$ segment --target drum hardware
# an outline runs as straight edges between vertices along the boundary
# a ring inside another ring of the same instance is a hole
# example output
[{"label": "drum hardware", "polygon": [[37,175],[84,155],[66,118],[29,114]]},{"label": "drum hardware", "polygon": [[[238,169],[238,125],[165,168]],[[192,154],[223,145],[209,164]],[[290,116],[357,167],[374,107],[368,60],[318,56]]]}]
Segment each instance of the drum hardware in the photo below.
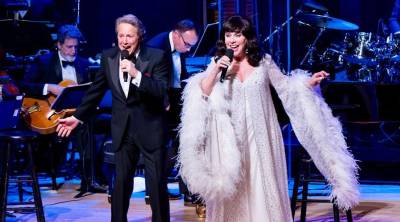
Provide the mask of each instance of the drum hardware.
[{"label": "drum hardware", "polygon": [[[391,83],[398,83],[400,80],[400,42],[399,37],[391,34],[385,37],[382,37],[371,33],[363,32],[359,32],[354,34],[346,33],[342,47],[336,49],[341,53],[343,61],[338,58],[336,62],[343,65],[347,71],[348,77],[351,80],[363,82]],[[330,59],[331,50],[327,50],[322,56],[323,59]]]},{"label": "drum hardware", "polygon": [[337,49],[333,48],[327,48],[320,57],[320,61],[322,61],[322,63],[332,63],[336,61],[337,61],[339,65],[343,65],[344,61],[344,57],[343,59],[344,54],[343,52]]},{"label": "drum hardware", "polygon": [[357,30],[358,26],[352,23],[326,15],[310,14],[302,14],[299,20],[303,23],[305,23],[320,28],[319,32],[314,40],[308,49],[305,55],[301,61],[299,66],[303,66],[305,64],[306,60],[308,64],[312,66],[314,63],[312,56],[316,49],[315,46],[318,41],[323,33],[326,29],[343,30]]},{"label": "drum hardware", "polygon": [[308,61],[307,63],[312,66],[314,63],[313,59],[312,61],[313,56],[312,56],[316,49],[316,44],[319,39],[324,31],[325,31],[325,28],[321,28],[318,34],[311,45],[309,47],[305,55],[300,63],[300,66],[303,66],[306,60],[308,59]]},{"label": "drum hardware", "polygon": [[[273,40],[273,38],[276,34],[277,38],[277,45],[276,56],[275,60],[278,65],[280,64],[281,51],[280,48],[280,34],[284,27],[292,20],[300,14],[304,12],[302,10],[302,6],[307,6],[308,7],[314,9],[313,12],[315,12],[315,10],[323,11],[328,11],[328,9],[324,6],[323,5],[312,0],[308,0],[303,3],[303,4],[296,12],[295,14],[291,16],[285,21],[280,25],[275,27],[274,31],[269,34],[263,41],[263,45],[267,46],[268,44],[269,46],[269,51],[272,56],[274,56],[272,51],[274,38]],[[298,23],[309,26],[311,26],[311,25],[304,22],[298,21]]]},{"label": "drum hardware", "polygon": [[359,29],[358,25],[348,22],[344,20],[328,16],[329,15],[308,14],[302,14],[300,20],[303,22],[320,28],[338,30],[346,30],[348,31],[353,30],[357,30]]},{"label": "drum hardware", "polygon": [[372,82],[375,78],[374,74],[376,74],[375,72],[368,67],[364,65],[357,71],[357,77],[359,81],[364,82]]},{"label": "drum hardware", "polygon": [[316,2],[312,0],[307,0],[302,4],[304,5],[317,10],[326,12],[327,10],[328,12],[328,8],[327,8],[321,4]]},{"label": "drum hardware", "polygon": [[[263,40],[263,42],[264,44],[268,42],[272,37],[283,29],[293,18],[297,16],[301,13],[303,12],[301,8],[297,10],[295,14],[290,17],[284,22],[279,26],[275,27],[275,30]],[[328,9],[326,7],[319,3],[315,2],[312,0],[308,0],[303,3],[304,7],[305,6],[322,11],[328,11]],[[297,22],[305,25],[310,26],[312,25],[305,21],[300,20]],[[304,14],[307,18],[308,16],[306,15],[313,15],[318,16],[320,15],[314,14]],[[358,25],[357,28],[358,30]]]},{"label": "drum hardware", "polygon": [[[282,52],[280,49],[280,45],[281,33],[284,27],[292,20],[297,16],[302,13],[302,9],[298,9],[295,14],[291,16],[287,19],[280,25],[275,27],[274,31],[269,34],[262,42],[265,47],[268,48],[267,46],[269,46],[269,50],[268,50],[271,55],[271,56],[275,56],[275,61],[280,67],[281,59],[280,60]],[[274,38],[275,34],[277,38],[277,49],[275,53],[273,53],[273,46]]]}]

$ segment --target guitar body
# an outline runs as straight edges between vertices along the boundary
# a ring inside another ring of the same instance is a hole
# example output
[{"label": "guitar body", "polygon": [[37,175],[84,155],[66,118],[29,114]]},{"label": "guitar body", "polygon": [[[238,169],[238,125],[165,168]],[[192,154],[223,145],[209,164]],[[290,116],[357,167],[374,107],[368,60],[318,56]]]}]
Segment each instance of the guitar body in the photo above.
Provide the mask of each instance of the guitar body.
[{"label": "guitar body", "polygon": [[[25,122],[32,130],[37,132],[41,134],[50,134],[55,132],[58,123],[58,119],[62,118],[67,115],[71,111],[63,111],[56,113],[50,108],[57,96],[50,94],[45,97],[41,99],[37,98],[30,97],[26,97],[23,99],[22,110],[22,115]],[[65,80],[57,84],[64,87],[75,85],[77,84],[70,80]]]}]

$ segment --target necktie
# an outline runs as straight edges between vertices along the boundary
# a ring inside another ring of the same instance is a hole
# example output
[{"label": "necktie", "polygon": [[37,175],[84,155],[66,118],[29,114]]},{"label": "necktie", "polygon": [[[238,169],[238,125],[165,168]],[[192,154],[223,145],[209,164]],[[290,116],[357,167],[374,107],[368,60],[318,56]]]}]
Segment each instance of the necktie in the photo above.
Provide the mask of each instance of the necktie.
[{"label": "necktie", "polygon": [[68,66],[68,65],[74,67],[74,62],[70,61],[72,62],[68,61],[62,61],[62,65],[64,68]]}]

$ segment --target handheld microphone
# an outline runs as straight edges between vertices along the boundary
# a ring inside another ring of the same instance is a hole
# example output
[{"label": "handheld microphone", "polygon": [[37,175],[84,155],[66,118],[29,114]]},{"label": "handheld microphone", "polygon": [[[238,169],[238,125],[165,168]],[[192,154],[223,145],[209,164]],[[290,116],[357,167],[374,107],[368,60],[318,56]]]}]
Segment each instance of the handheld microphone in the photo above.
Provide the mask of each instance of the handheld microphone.
[{"label": "handheld microphone", "polygon": [[[234,52],[233,51],[232,49],[226,49],[225,55],[231,60],[229,61],[232,61]],[[227,69],[228,68],[223,68],[221,74],[220,79],[220,81],[222,84],[224,80],[226,75]]]},{"label": "handheld microphone", "polygon": [[[122,50],[121,53],[121,60],[128,59],[129,56],[129,52],[126,50]],[[127,72],[123,72],[123,76],[124,82],[127,82],[128,78],[128,74]]]}]

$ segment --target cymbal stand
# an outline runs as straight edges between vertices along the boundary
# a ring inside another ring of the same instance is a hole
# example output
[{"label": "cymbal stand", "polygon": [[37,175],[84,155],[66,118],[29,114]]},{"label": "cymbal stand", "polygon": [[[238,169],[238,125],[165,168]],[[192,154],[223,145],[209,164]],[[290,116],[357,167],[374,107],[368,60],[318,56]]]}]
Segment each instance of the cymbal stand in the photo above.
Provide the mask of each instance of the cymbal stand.
[{"label": "cymbal stand", "polygon": [[313,62],[311,61],[312,57],[309,55],[313,55],[311,54],[316,50],[315,46],[319,39],[322,35],[322,33],[327,29],[324,27],[322,28],[320,28],[320,30],[317,36],[314,40],[312,44],[310,46],[300,64],[300,66],[303,66],[306,60],[309,58],[308,63],[308,64],[312,65]]},{"label": "cymbal stand", "polygon": [[277,26],[273,32],[263,40],[264,45],[265,44],[269,41],[273,41],[272,40],[271,38],[276,34],[282,30],[292,19],[302,12],[302,10],[298,9],[295,14],[296,15],[293,15],[289,18],[283,23],[279,26]]},{"label": "cymbal stand", "polygon": [[275,60],[278,65],[280,66],[280,58],[282,53],[280,47],[280,45],[281,33],[284,27],[294,18],[301,13],[302,13],[302,9],[298,9],[295,14],[290,17],[284,22],[280,25],[275,27],[274,31],[263,40],[263,45],[267,45],[267,42],[270,47],[270,52],[272,55],[273,39],[274,41],[273,37],[276,35],[277,35],[277,39],[278,43],[277,42],[276,58]]},{"label": "cymbal stand", "polygon": [[75,26],[78,26],[80,23],[80,0],[75,0],[75,5],[76,3],[74,11],[76,12],[76,17]]}]

